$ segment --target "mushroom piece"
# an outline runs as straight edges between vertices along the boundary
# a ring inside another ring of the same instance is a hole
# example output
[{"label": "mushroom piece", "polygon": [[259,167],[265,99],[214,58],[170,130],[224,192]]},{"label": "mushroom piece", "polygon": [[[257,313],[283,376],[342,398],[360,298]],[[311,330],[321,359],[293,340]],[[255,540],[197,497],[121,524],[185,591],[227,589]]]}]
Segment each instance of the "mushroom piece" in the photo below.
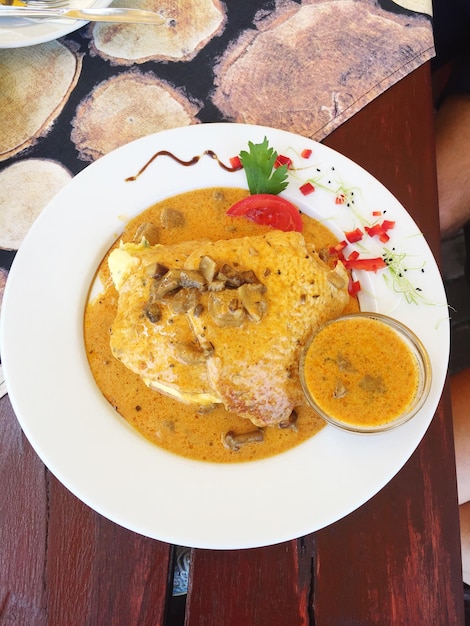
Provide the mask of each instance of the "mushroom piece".
[{"label": "mushroom piece", "polygon": [[185,219],[183,213],[177,210],[170,208],[164,208],[160,216],[160,220],[161,224],[164,228],[179,228],[183,227],[185,223]]},{"label": "mushroom piece", "polygon": [[225,289],[225,282],[222,280],[214,280],[209,283],[208,284],[208,290],[211,291],[215,292],[219,292]]},{"label": "mushroom piece", "polygon": [[332,270],[332,271],[328,273],[327,278],[330,283],[331,284],[338,289],[341,290],[345,288],[347,283],[346,282],[345,278],[334,270]]},{"label": "mushroom piece", "polygon": [[181,362],[188,365],[197,365],[204,364],[209,356],[208,352],[201,351],[198,347],[188,344],[177,343],[173,346],[176,359]]},{"label": "mushroom piece", "polygon": [[347,388],[346,387],[342,381],[338,379],[336,383],[335,388],[333,392],[333,397],[336,399],[340,399],[346,396],[348,392]]},{"label": "mushroom piece", "polygon": [[236,434],[232,431],[227,432],[225,435],[222,435],[222,441],[224,446],[228,449],[233,452],[239,451],[241,447],[247,444],[254,443],[260,443],[264,441],[264,432],[260,429],[248,433]]},{"label": "mushroom piece", "polygon": [[171,269],[160,278],[155,280],[152,286],[151,293],[151,297],[156,300],[160,300],[170,293],[180,288],[196,288],[201,290],[206,286],[206,282],[202,274],[198,270],[176,269]]},{"label": "mushroom piece", "polygon": [[383,394],[386,390],[386,386],[384,384],[383,380],[381,376],[376,377],[366,374],[363,379],[359,383],[359,387],[366,392]]},{"label": "mushroom piece", "polygon": [[174,270],[169,270],[161,277],[156,277],[152,284],[150,291],[149,299],[156,300],[160,300],[168,294],[177,290],[181,286],[179,280],[179,273]]},{"label": "mushroom piece", "polygon": [[217,280],[224,280],[226,288],[237,288],[241,286],[245,282],[241,273],[228,264],[224,264],[223,266],[217,275]]},{"label": "mushroom piece", "polygon": [[267,306],[266,300],[262,297],[266,291],[266,287],[260,283],[255,284],[247,283],[238,288],[237,293],[239,295],[241,303],[245,309],[250,319],[255,322],[259,322],[262,318],[266,310]]},{"label": "mushroom piece", "polygon": [[321,248],[318,252],[319,257],[324,263],[328,264],[328,263],[331,259],[332,256],[330,252],[329,248]]},{"label": "mushroom piece", "polygon": [[207,414],[213,411],[218,405],[214,403],[210,403],[212,404],[202,405],[198,407],[197,413],[202,415]]},{"label": "mushroom piece", "polygon": [[211,292],[209,296],[208,305],[208,311],[216,325],[220,327],[226,327],[231,326],[235,327],[241,325],[246,317],[244,308],[240,304],[238,298],[234,296],[232,291],[226,290],[218,293]]},{"label": "mushroom piece", "polygon": [[158,263],[157,263],[153,274],[153,278],[156,279],[162,278],[169,270],[167,267],[162,264]]},{"label": "mushroom piece", "polygon": [[248,270],[241,272],[242,279],[244,284],[246,283],[251,284],[257,284],[260,282],[257,277],[253,270]]},{"label": "mushroom piece", "polygon": [[206,281],[203,275],[197,270],[184,269],[178,270],[179,272],[181,287],[186,288],[196,288],[200,290],[204,289],[206,285]]},{"label": "mushroom piece", "polygon": [[144,313],[147,318],[151,323],[155,323],[159,322],[162,316],[161,310],[159,304],[153,301],[148,301],[144,308]]},{"label": "mushroom piece", "polygon": [[175,292],[169,293],[166,297],[162,298],[161,302],[167,305],[173,314],[186,313],[197,306],[199,299],[200,290],[194,288],[179,289]]},{"label": "mushroom piece", "polygon": [[143,222],[137,229],[132,240],[136,243],[140,243],[143,237],[151,246],[158,244],[159,239],[159,234],[158,227],[154,223],[150,222]]},{"label": "mushroom piece", "polygon": [[199,265],[199,270],[202,274],[208,283],[211,283],[214,279],[216,271],[216,262],[210,257],[205,255],[201,259]]},{"label": "mushroom piece", "polygon": [[298,430],[297,425],[298,415],[296,410],[294,409],[291,414],[287,420],[283,420],[278,423],[278,427],[281,429],[289,429],[295,432]]}]

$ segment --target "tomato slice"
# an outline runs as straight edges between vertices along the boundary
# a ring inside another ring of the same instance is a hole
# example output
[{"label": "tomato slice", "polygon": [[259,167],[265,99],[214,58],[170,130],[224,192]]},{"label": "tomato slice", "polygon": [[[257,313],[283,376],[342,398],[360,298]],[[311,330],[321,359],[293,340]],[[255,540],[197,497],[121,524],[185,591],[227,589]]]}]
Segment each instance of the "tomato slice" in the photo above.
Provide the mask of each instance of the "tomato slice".
[{"label": "tomato slice", "polygon": [[276,229],[286,231],[295,231],[302,232],[303,226],[299,210],[296,206],[287,200],[277,195],[269,194],[253,194],[237,202],[228,209],[227,215],[234,216],[242,216],[258,224],[269,225]]}]

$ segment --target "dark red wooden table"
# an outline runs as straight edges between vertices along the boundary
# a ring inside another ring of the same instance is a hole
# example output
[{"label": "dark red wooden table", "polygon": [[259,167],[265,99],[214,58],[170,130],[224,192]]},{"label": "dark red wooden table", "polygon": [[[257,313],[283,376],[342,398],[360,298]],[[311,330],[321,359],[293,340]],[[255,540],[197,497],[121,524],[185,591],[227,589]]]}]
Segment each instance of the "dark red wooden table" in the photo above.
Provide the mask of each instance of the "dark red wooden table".
[{"label": "dark red wooden table", "polygon": [[[185,619],[185,626],[278,626],[371,625],[452,626],[464,623],[464,614],[451,409],[447,387],[428,432],[407,464],[387,486],[361,508],[340,521],[312,535],[270,547],[236,551],[193,550]],[[9,626],[142,625],[180,624],[171,599],[172,546],[134,534],[101,517],[75,498],[48,472],[23,435],[6,396],[0,403],[0,624]],[[440,245],[434,155],[433,116],[429,67],[425,64],[375,100],[328,137],[325,143],[358,162],[392,191],[417,221],[438,259]]]}]

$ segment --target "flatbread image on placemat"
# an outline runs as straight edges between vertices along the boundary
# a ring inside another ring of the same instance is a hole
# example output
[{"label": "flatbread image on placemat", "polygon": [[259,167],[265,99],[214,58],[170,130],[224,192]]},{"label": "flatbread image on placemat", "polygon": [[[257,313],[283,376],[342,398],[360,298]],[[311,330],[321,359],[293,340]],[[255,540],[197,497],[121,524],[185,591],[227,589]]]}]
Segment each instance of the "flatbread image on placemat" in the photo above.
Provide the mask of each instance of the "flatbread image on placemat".
[{"label": "flatbread image on placemat", "polygon": [[0,109],[2,116],[0,127],[0,161],[11,157],[35,144],[38,138],[43,137],[47,134],[68,100],[70,95],[76,84],[81,71],[81,56],[65,45],[56,41],[41,45],[14,49],[0,50]]},{"label": "flatbread image on placemat", "polygon": [[261,124],[288,130],[319,140],[398,80],[433,55],[433,41],[428,18],[420,15],[413,17],[386,12],[369,0],[334,0],[297,4],[285,2],[270,15],[262,17],[256,24],[258,30],[246,30],[226,51],[215,70],[215,90],[212,97],[214,103],[228,120],[242,123]]},{"label": "flatbread image on placemat", "polygon": [[113,7],[133,7],[159,12],[166,18],[165,24],[156,26],[129,24],[119,24],[97,23],[92,26],[92,48],[97,55],[109,60],[116,65],[128,65],[150,61],[187,61],[195,57],[199,51],[214,37],[220,35],[226,23],[226,16],[223,4],[217,0],[145,0],[138,2],[134,0],[115,0]]},{"label": "flatbread image on placemat", "polygon": [[0,172],[0,249],[17,250],[35,220],[46,205],[57,193],[64,186],[71,180],[72,176],[68,170],[59,163],[45,159],[26,159],[10,165]]},{"label": "flatbread image on placemat", "polygon": [[73,128],[71,136],[82,160],[89,161],[95,160],[118,147],[138,138],[163,130],[197,123],[196,116],[200,107],[186,98],[183,93],[151,74],[143,74],[137,71],[130,71],[115,76],[99,84],[95,88],[79,105],[72,123]]}]

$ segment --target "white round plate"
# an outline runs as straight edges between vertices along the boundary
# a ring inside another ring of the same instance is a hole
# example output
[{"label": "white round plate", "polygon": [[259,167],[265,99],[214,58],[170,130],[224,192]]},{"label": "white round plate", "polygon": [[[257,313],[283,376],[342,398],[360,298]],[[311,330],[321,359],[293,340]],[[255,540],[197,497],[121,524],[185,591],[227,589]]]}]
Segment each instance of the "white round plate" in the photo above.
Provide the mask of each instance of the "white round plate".
[{"label": "white round plate", "polygon": [[[51,41],[66,35],[84,26],[88,22],[80,20],[73,20],[67,19],[57,20],[9,18],[2,18],[0,22],[0,48],[15,48],[35,45]],[[108,7],[112,0],[74,0],[73,4],[74,8],[103,8]]]},{"label": "white round plate", "polygon": [[[7,283],[3,304],[1,352],[11,401],[24,432],[45,464],[71,492],[104,516],[133,531],[174,544],[215,549],[233,549],[268,545],[304,535],[334,522],[358,508],[381,489],[404,465],[422,438],[436,410],[445,380],[449,350],[449,326],[446,299],[439,271],[427,243],[408,213],[378,181],[350,160],[323,145],[287,132],[257,126],[230,124],[201,124],[154,134],[121,147],[83,170],[52,200],[34,224],[16,256]],[[384,248],[394,249],[394,264],[387,271],[356,273],[362,284],[361,308],[395,316],[417,333],[429,351],[433,372],[432,388],[424,407],[412,421],[390,432],[371,436],[348,434],[328,425],[308,442],[273,458],[249,463],[222,465],[186,460],[165,451],[146,441],[111,408],[99,391],[90,372],[83,343],[83,317],[88,291],[98,264],[127,221],[156,201],[193,188],[220,186],[247,187],[244,172],[228,173],[213,159],[203,155],[197,164],[186,168],[166,156],[158,157],[135,182],[126,182],[158,151],[167,150],[185,161],[212,149],[225,164],[251,141],[258,144],[266,136],[277,153],[290,156],[297,167],[284,194],[304,211],[326,222],[337,235],[385,218],[396,222],[387,245],[371,236],[345,249],[346,255],[356,248],[362,257],[382,255]],[[299,186],[310,178],[317,190],[306,197],[299,192]],[[299,157],[304,148],[313,150],[309,160]],[[393,275],[401,266],[403,278]]]}]

